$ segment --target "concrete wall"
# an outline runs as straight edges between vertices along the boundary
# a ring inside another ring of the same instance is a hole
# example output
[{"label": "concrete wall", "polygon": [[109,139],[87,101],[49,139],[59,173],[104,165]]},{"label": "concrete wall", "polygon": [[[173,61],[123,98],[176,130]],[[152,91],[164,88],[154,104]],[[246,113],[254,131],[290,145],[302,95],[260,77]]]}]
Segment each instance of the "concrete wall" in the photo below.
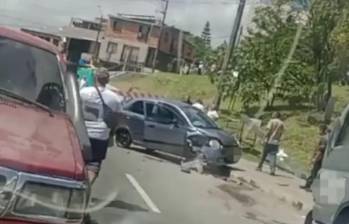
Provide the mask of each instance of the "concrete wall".
[{"label": "concrete wall", "polygon": [[[126,45],[139,48],[138,59],[137,63],[145,63],[147,57],[148,51],[148,45],[144,43],[141,43],[128,40],[114,38],[112,37],[105,37],[101,42],[100,50],[99,54],[99,58],[104,61],[116,63],[121,63],[121,59],[123,50],[125,45]],[[112,52],[108,52],[108,43],[111,42],[117,44],[117,47],[115,51],[111,53]]]}]

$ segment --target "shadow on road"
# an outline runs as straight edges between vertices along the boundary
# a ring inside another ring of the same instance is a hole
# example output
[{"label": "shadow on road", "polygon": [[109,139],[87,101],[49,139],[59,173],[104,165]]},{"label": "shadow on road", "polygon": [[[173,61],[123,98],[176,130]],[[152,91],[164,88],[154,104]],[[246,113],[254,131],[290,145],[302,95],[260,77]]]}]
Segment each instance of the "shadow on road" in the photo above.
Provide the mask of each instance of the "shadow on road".
[{"label": "shadow on road", "polygon": [[135,147],[132,147],[128,149],[134,151],[147,155],[144,157],[151,160],[159,161],[157,162],[163,162],[165,161],[173,163],[179,165],[181,162],[181,158],[171,155],[163,153],[156,151],[148,151],[144,149]]},{"label": "shadow on road", "polygon": [[[156,161],[161,163],[164,162],[168,162],[173,163],[180,166],[181,164],[182,158],[172,155],[161,152],[155,151],[148,151],[144,149],[137,147],[133,147],[124,150],[130,150],[138,152],[142,154],[144,154],[144,158],[150,160]],[[244,171],[246,170],[235,167],[221,166],[206,166],[205,165],[203,174],[210,175],[217,178],[221,178],[225,180],[230,177],[231,172],[246,172]]]}]

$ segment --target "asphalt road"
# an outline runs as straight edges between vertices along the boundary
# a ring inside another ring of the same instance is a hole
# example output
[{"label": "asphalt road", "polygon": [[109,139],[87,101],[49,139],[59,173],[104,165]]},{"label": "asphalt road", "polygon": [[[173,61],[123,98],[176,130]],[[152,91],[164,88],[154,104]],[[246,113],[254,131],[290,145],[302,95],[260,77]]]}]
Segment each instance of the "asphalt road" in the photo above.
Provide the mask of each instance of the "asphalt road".
[{"label": "asphalt road", "polygon": [[[210,224],[214,223],[225,224],[235,223],[240,224],[297,224],[303,221],[301,214],[289,205],[259,190],[248,188],[224,181],[222,178],[208,174],[204,175],[195,173],[189,174],[181,173],[177,159],[156,153],[151,155],[147,154],[141,150],[127,150],[114,147],[109,150],[108,157],[103,165],[101,174],[93,189],[93,206],[108,201],[105,207],[93,213],[91,218],[99,224],[161,224],[176,224],[180,223],[187,224]],[[231,172],[245,172],[237,166]]]}]

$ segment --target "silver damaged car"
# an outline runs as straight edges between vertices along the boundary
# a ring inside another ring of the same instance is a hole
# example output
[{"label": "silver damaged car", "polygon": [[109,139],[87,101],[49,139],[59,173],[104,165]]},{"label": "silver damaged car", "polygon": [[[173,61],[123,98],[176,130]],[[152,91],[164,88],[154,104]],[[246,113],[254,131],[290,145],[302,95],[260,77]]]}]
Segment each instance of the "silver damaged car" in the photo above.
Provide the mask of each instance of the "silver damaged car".
[{"label": "silver damaged car", "polygon": [[196,156],[197,151],[193,148],[205,148],[204,155],[207,163],[220,166],[237,163],[240,159],[242,155],[242,151],[239,142],[236,137],[219,128],[214,121],[209,118],[206,114],[190,105],[177,101],[158,99],[138,98],[140,99],[134,99],[125,103],[122,110],[118,116],[118,125],[115,131],[115,136],[117,144],[122,147],[127,148],[132,144],[143,147],[150,151],[156,150],[168,153],[185,158]]}]

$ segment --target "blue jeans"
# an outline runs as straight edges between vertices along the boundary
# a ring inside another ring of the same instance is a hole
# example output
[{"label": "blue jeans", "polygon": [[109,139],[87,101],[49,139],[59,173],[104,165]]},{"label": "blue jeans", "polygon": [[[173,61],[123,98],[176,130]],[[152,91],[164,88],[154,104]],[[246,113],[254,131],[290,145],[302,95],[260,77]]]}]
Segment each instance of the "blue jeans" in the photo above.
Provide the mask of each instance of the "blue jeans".
[{"label": "blue jeans", "polygon": [[279,147],[278,145],[270,144],[265,144],[265,145],[261,159],[260,164],[259,162],[258,168],[262,168],[264,163],[266,159],[269,154],[271,155],[271,161],[269,162],[271,171],[271,174],[275,174],[276,168],[277,152],[278,154]]}]

